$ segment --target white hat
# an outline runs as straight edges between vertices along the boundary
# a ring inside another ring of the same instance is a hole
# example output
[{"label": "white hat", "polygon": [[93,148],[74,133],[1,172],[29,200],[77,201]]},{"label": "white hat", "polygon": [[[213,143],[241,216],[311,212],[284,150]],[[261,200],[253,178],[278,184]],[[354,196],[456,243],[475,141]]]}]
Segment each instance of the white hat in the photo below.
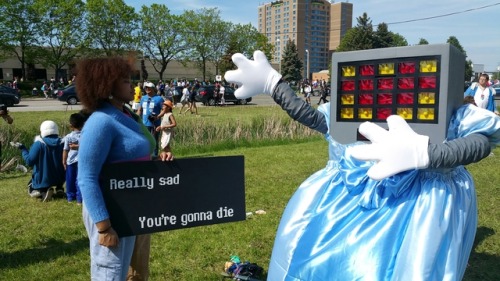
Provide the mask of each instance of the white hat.
[{"label": "white hat", "polygon": [[41,123],[40,129],[41,137],[45,137],[51,135],[57,135],[59,134],[58,129],[58,127],[56,123],[52,121],[48,120]]},{"label": "white hat", "polygon": [[149,82],[146,82],[144,83],[144,87],[153,88],[155,88],[155,84],[151,82],[147,81]]}]

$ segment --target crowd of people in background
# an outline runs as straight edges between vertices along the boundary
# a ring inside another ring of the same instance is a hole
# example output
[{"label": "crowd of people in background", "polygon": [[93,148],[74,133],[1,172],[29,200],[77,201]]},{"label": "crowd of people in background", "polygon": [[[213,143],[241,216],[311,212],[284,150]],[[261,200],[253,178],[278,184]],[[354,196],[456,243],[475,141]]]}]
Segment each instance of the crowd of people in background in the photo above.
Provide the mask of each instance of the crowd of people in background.
[{"label": "crowd of people in background", "polygon": [[[155,95],[160,96],[165,100],[170,100],[173,104],[173,108],[177,107],[177,103],[182,103],[178,114],[184,114],[188,112],[197,116],[198,116],[198,112],[196,96],[200,88],[206,86],[214,85],[214,98],[217,103],[214,104],[222,106],[226,104],[224,99],[225,87],[229,86],[236,89],[238,86],[233,84],[227,85],[223,82],[219,81],[211,82],[209,80],[199,81],[196,77],[194,80],[190,81],[186,79],[174,80],[169,82],[160,80],[158,82],[154,87],[153,91]],[[145,81],[147,82],[138,82],[134,89],[135,93],[134,99],[132,104],[132,108],[137,111],[139,107],[141,97],[147,94],[145,84],[153,82]]]},{"label": "crowd of people in background", "polygon": [[[15,78],[11,81],[0,81],[0,85],[4,85],[10,88],[17,89],[15,90],[19,91],[19,82],[17,77],[13,77]],[[21,83],[23,81],[22,77],[21,79]]]},{"label": "crowd of people in background", "polygon": [[300,81],[298,85],[298,92],[303,95],[305,100],[307,104],[311,105],[311,96],[315,95],[319,95],[320,99],[317,104],[318,106],[321,102],[325,103],[329,102],[326,97],[330,95],[330,83],[323,79],[321,80],[311,80],[305,79]]},{"label": "crowd of people in background", "polygon": [[[219,81],[212,82],[208,79],[200,81],[196,78],[191,81],[187,79],[174,79],[170,81],[159,80],[154,87],[154,94],[160,96],[165,100],[170,100],[175,108],[180,101],[182,106],[179,112],[181,114],[189,111],[193,114],[198,115],[195,97],[198,89],[204,86],[215,85],[214,93],[215,105],[220,105],[222,106],[226,104],[224,99],[225,87],[228,86],[238,89],[238,85],[234,84],[229,84]],[[328,102],[325,97],[330,95],[330,83],[324,80],[312,80],[304,79],[298,83],[298,92],[304,95],[306,102],[311,103],[311,96],[315,95],[319,92],[321,99],[318,105],[322,102]],[[62,77],[57,80],[53,77],[48,80],[41,83],[40,87],[34,87],[32,91],[32,96],[37,96],[42,95],[46,99],[56,97],[55,91],[68,86],[74,83],[76,76],[73,76],[70,80]],[[137,111],[141,96],[146,95],[146,90],[145,83],[150,81],[143,82],[138,82],[135,88],[135,95],[132,104],[132,108]],[[19,84],[18,79],[16,76],[13,81],[4,82],[0,82],[0,85],[5,85],[19,90]]]}]

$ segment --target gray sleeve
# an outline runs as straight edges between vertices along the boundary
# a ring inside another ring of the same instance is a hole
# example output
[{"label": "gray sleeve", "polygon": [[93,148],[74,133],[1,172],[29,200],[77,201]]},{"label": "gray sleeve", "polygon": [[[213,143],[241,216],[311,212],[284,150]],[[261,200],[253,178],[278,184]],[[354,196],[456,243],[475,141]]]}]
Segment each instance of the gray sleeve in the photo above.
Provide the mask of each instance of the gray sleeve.
[{"label": "gray sleeve", "polygon": [[327,123],[324,114],[318,111],[308,104],[303,100],[295,94],[295,92],[291,89],[289,85],[280,80],[271,96],[277,104],[281,106],[282,109],[286,111],[289,116],[293,119],[306,126],[323,134],[326,134],[328,131]]},{"label": "gray sleeve", "polygon": [[429,168],[451,168],[472,163],[477,162],[486,157],[490,154],[491,150],[488,138],[486,136],[479,134],[471,134],[471,135],[440,144],[430,144],[428,148],[429,160]]}]

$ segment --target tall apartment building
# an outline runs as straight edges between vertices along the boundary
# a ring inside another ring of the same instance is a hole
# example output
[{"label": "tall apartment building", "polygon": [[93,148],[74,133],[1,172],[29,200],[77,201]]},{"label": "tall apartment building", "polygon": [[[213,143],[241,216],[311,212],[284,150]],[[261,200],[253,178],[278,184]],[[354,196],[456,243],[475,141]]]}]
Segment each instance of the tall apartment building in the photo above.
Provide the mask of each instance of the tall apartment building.
[{"label": "tall apartment building", "polygon": [[[331,53],[338,47],[341,39],[352,26],[352,15],[353,7],[352,3],[346,3],[342,2],[336,3],[332,1],[322,0],[279,0],[258,6],[258,28],[259,32],[266,35],[269,41],[275,45],[275,55],[271,62],[279,64],[286,44],[289,39],[293,41],[297,46],[299,57],[304,61],[304,72],[303,76],[311,78],[311,73],[327,69],[331,59]],[[306,76],[307,70],[308,60],[309,58],[309,74]]]}]

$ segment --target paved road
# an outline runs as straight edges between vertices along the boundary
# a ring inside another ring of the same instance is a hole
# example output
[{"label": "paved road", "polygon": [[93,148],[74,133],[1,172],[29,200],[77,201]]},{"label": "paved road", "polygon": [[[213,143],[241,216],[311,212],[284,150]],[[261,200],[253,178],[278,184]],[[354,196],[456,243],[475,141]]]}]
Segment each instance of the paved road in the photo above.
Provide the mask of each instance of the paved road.
[{"label": "paved road", "polygon": [[[55,99],[31,98],[22,99],[20,104],[9,108],[9,111],[14,112],[44,111],[56,111],[79,110],[82,108],[80,104],[76,105],[68,105],[67,103],[59,101]],[[275,105],[275,103],[270,96],[264,95],[258,95],[253,97],[250,105],[260,105],[262,106]],[[312,96],[311,100],[313,104],[317,103],[320,97],[316,97]],[[500,106],[500,100],[496,100],[497,106]],[[204,106],[200,103],[197,103],[198,106]],[[327,98],[330,100],[330,97]]]},{"label": "paved road", "polygon": [[17,112],[40,111],[58,111],[75,110],[79,110],[82,108],[81,105],[68,105],[67,103],[59,101],[56,99],[32,98],[23,98],[19,104],[7,109],[11,112]]},{"label": "paved road", "polygon": [[[21,100],[20,104],[16,105],[13,107],[9,107],[9,111],[14,112],[44,111],[60,111],[75,110],[79,110],[83,107],[80,104],[76,105],[68,105],[67,103],[59,101],[56,99],[32,98],[25,98]],[[252,98],[251,105],[275,105],[275,103],[270,96],[264,95],[258,95]],[[318,102],[319,97],[312,97],[311,100],[313,104]],[[201,103],[197,103],[198,106],[203,106]]]}]

